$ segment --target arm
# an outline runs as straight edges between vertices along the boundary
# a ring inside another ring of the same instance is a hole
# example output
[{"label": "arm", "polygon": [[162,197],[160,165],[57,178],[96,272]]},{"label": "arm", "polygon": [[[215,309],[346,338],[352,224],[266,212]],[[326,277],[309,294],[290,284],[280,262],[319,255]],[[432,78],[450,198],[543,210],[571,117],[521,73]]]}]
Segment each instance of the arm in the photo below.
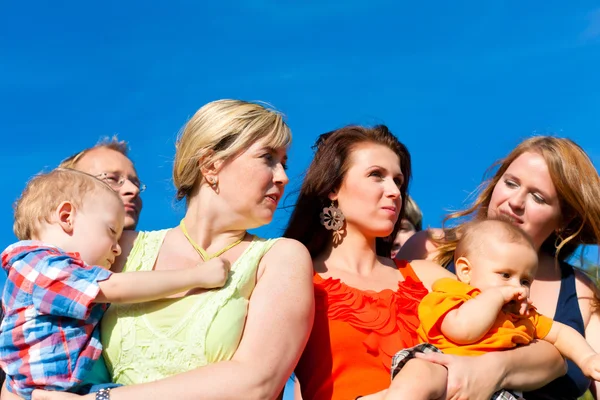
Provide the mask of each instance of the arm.
[{"label": "arm", "polygon": [[519,300],[526,298],[526,291],[522,288],[516,288],[508,286],[491,288],[483,292],[473,299],[467,301],[458,308],[448,312],[442,321],[441,330],[446,337],[459,344],[471,344],[481,339],[489,330],[497,319],[499,313],[504,305],[508,302],[514,299]]},{"label": "arm", "polygon": [[507,388],[522,391],[530,391],[541,387],[566,373],[566,364],[557,349],[549,343],[544,341],[537,341],[528,345],[509,350],[489,353],[476,357],[464,357],[437,353],[419,354],[415,356],[448,367],[448,379],[447,398],[467,398],[473,400],[489,400],[493,393],[503,388]]},{"label": "arm", "polygon": [[163,271],[146,271],[117,273],[113,274],[106,280],[98,282],[100,290],[94,302],[123,303],[134,303],[154,300],[162,298],[194,288],[211,288],[223,286],[227,279],[229,271],[229,264],[220,258],[216,258],[192,268]]},{"label": "arm", "polygon": [[576,330],[559,322],[554,322],[550,331],[544,339],[553,344],[560,352],[564,356],[571,360],[589,377],[595,380],[600,380],[600,357],[588,343],[584,337],[579,334]]},{"label": "arm", "polygon": [[[596,285],[596,280],[583,272],[576,269],[576,288],[578,300],[585,325],[585,337],[587,341],[596,352],[600,354],[600,295],[600,291]],[[591,383],[591,391],[597,395],[600,394],[600,382],[595,381]]]},{"label": "arm", "polygon": [[160,399],[194,400],[239,399],[242,394],[244,399],[273,399],[279,394],[299,358],[312,326],[314,310],[314,297],[312,279],[312,263],[309,253],[299,242],[289,239],[280,239],[264,257],[261,263],[264,267],[251,297],[246,324],[241,342],[232,360],[213,364],[155,382],[116,388],[111,391],[111,400]]},{"label": "arm", "polygon": [[556,348],[552,345],[544,341],[536,341],[527,346],[523,346],[507,351],[491,353],[484,356],[491,356],[493,362],[497,362],[502,371],[501,380],[497,387],[502,388],[510,388],[515,390],[526,391],[537,389],[543,386],[566,373],[566,363]]},{"label": "arm", "polygon": [[21,398],[17,395],[14,393],[12,393],[8,390],[6,381],[2,386],[2,392],[1,390],[0,400],[20,400]]},{"label": "arm", "polygon": [[[588,342],[596,352],[600,351],[600,310],[596,309],[591,316],[588,324],[585,331],[586,337]],[[596,394],[597,397],[600,393],[600,382],[596,379],[591,385],[591,391]]]},{"label": "arm", "polygon": [[429,237],[429,232],[432,231],[434,235],[443,237],[443,230],[435,228],[418,232],[409,238],[406,243],[402,246],[397,255],[396,258],[400,260],[406,260],[410,261],[417,260],[433,260],[436,255],[437,246]]},{"label": "arm", "polygon": [[427,260],[416,260],[410,262],[410,264],[416,274],[426,288],[430,291],[434,282],[439,279],[444,278],[449,278],[456,279],[456,276],[444,268],[437,264],[431,261]]}]

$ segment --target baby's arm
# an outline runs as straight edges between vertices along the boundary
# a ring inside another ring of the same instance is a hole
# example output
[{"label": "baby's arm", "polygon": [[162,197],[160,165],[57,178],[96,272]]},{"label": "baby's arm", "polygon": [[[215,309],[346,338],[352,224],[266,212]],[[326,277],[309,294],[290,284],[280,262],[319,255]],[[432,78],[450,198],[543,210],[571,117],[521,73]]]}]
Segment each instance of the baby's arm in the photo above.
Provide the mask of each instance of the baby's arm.
[{"label": "baby's arm", "polygon": [[543,340],[550,342],[558,349],[561,354],[571,360],[583,371],[585,375],[597,381],[600,381],[600,357],[588,343],[584,337],[571,327],[559,322],[554,321],[549,333]]},{"label": "baby's arm", "polygon": [[209,289],[223,286],[227,279],[230,267],[227,261],[219,258],[215,258],[195,267],[164,271],[148,271],[115,273],[111,275],[109,279],[99,282],[100,291],[94,302],[121,303],[136,303],[159,299],[194,288],[202,288]]},{"label": "baby's arm", "polygon": [[447,313],[443,320],[440,328],[444,336],[456,343],[461,344],[468,344],[473,343],[481,339],[489,330],[497,319],[499,313],[504,305],[512,300],[523,301],[527,299],[527,294],[524,288],[517,288],[510,286],[489,288],[476,297],[466,302],[458,308]]}]

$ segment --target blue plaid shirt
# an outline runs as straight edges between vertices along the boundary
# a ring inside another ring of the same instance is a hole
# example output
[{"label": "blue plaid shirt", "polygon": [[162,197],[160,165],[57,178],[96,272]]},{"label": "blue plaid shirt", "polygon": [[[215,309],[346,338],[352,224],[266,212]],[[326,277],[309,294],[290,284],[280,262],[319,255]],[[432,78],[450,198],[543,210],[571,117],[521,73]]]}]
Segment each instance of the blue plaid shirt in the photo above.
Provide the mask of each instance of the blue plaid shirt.
[{"label": "blue plaid shirt", "polygon": [[67,253],[56,247],[35,241],[20,241],[6,248],[2,254],[2,266],[8,274],[2,297],[2,305],[5,316],[0,327],[0,364],[7,375],[7,385],[10,391],[26,399],[30,399],[32,391],[37,388],[65,391],[75,387],[89,372],[94,362],[100,357],[102,348],[99,339],[98,323],[109,305],[93,302],[99,291],[98,282],[110,278],[111,272],[101,267],[87,265],[75,253]]}]

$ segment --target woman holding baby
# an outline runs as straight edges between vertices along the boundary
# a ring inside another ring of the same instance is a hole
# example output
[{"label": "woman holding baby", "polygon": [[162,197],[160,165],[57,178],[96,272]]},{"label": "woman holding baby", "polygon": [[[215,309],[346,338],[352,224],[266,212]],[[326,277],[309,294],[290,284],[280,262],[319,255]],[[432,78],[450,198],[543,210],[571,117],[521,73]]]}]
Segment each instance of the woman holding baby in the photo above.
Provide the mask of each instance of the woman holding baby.
[{"label": "woman holding baby", "polygon": [[[291,141],[291,132],[280,114],[261,105],[237,100],[220,100],[205,105],[188,121],[177,142],[173,176],[178,199],[186,201],[186,213],[179,226],[166,230],[147,232],[125,232],[120,242],[124,252],[113,268],[118,271],[166,270],[194,266],[214,257],[220,257],[232,266],[227,284],[218,290],[183,293],[172,298],[130,306],[112,305],[102,321],[101,338],[106,362],[114,382],[125,385],[106,392],[83,396],[90,399],[272,399],[278,396],[297,362],[312,326],[313,315],[312,262],[304,246],[291,239],[264,240],[246,232],[270,222],[288,182],[286,173],[287,149]],[[77,397],[69,393],[34,391],[34,399]]]},{"label": "woman holding baby", "polygon": [[[531,286],[530,297],[540,313],[572,327],[586,338],[596,351],[600,350],[600,313],[598,309],[598,291],[593,281],[581,271],[574,268],[565,261],[582,245],[600,245],[600,178],[590,159],[580,147],[569,139],[542,136],[528,139],[519,144],[492,172],[472,206],[465,211],[452,214],[449,219],[469,217],[502,216],[507,217],[530,236],[538,252],[539,264],[537,274]],[[412,237],[400,251],[398,258],[432,260],[454,272],[453,258],[461,223],[452,228],[443,230],[438,229],[421,232]],[[540,388],[524,394],[525,399],[559,398],[575,399],[585,392],[590,382],[574,364],[569,361],[567,374]],[[451,374],[454,363],[462,363],[457,357],[435,354],[430,359],[448,366]],[[528,389],[535,389],[538,385],[530,385]]]}]

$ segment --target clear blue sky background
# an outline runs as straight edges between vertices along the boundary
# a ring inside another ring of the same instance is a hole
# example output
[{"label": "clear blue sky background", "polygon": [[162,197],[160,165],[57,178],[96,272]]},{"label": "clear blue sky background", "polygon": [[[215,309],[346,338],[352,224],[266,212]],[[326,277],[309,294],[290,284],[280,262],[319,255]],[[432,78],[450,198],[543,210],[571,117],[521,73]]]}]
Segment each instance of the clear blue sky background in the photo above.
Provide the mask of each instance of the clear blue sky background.
[{"label": "clear blue sky background", "polygon": [[[141,178],[147,185],[140,229],[155,229],[177,225],[184,207],[175,204],[171,173],[175,137],[183,124],[201,105],[221,97],[268,101],[286,114],[295,138],[290,154],[291,194],[311,158],[311,145],[320,133],[351,123],[367,124],[384,123],[409,147],[415,164],[411,192],[425,213],[425,225],[438,226],[447,210],[462,208],[467,195],[477,187],[486,168],[526,137],[535,134],[553,133],[572,138],[585,148],[597,166],[600,162],[600,4],[596,1],[415,2],[371,0],[235,1],[211,2],[174,0],[160,4],[146,1],[64,2],[3,2],[0,6],[0,130],[4,144],[0,165],[4,179],[0,207],[0,246],[12,243],[12,204],[32,174],[55,167],[61,159],[95,143],[100,137],[116,133],[129,142]],[[280,235],[290,212],[281,209],[271,225],[257,232],[266,236]],[[284,204],[293,204],[292,196]]]}]

